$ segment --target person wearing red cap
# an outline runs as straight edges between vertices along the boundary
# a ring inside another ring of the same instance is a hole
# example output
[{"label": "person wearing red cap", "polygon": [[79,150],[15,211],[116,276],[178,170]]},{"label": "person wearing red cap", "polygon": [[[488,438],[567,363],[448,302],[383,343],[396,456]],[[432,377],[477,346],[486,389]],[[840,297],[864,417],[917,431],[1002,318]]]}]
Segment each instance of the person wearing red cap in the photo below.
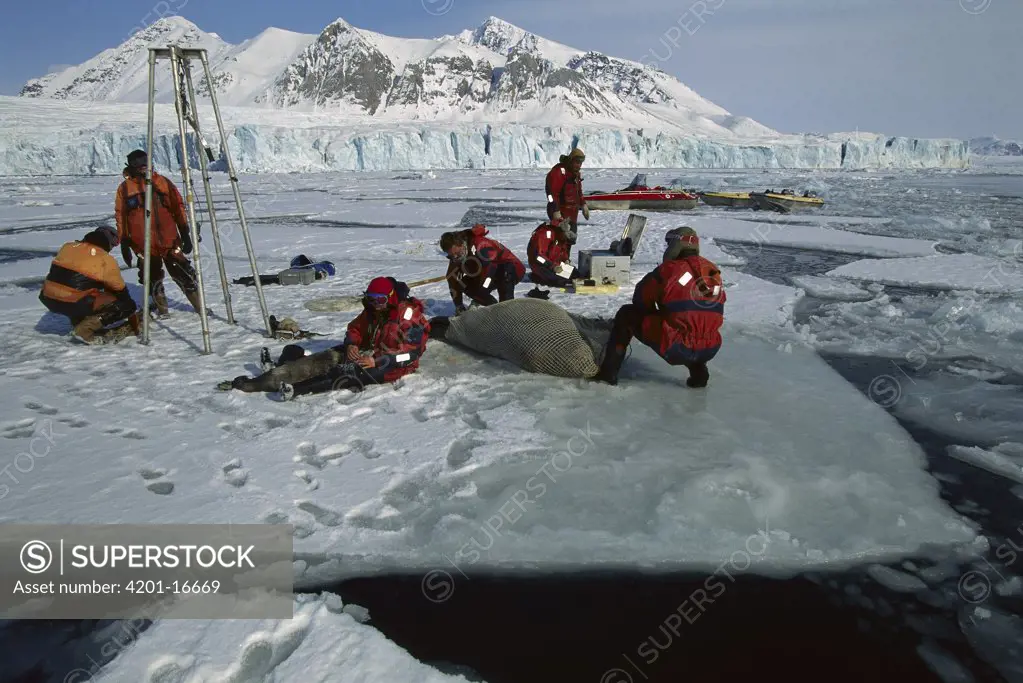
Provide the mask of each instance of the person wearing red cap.
[{"label": "person wearing red cap", "polygon": [[218,388],[223,390],[236,389],[247,392],[279,392],[284,401],[298,396],[344,389],[357,392],[372,384],[387,384],[416,371],[425,352],[430,330],[430,324],[422,301],[410,295],[408,285],[391,277],[378,277],[371,281],[364,292],[362,312],[348,324],[344,343],[308,357],[300,345],[289,345],[284,348],[275,366],[258,377],[250,378],[243,376],[218,384]]},{"label": "person wearing red cap", "polygon": [[708,362],[716,356],[722,343],[720,331],[726,297],[720,271],[715,264],[699,255],[699,237],[691,227],[681,227],[666,233],[667,246],[661,264],[638,283],[634,292],[633,303],[623,306],[617,313],[601,366],[594,380],[615,385],[628,347],[634,337],[654,350],[671,365],[685,365],[689,371],[687,386],[695,388],[705,387],[709,379]]},{"label": "person wearing red cap", "polygon": [[515,287],[525,277],[525,269],[519,258],[509,249],[499,242],[488,237],[488,231],[484,225],[476,224],[471,229],[443,233],[438,244],[449,260],[447,278],[450,294],[455,307],[456,315],[466,310],[462,294],[468,295],[473,301],[482,306],[498,303],[491,292],[497,290],[500,302],[513,299]]},{"label": "person wearing red cap", "polygon": [[[547,223],[543,223],[534,230],[527,247],[527,257],[531,272],[530,280],[535,284],[553,287],[571,287],[576,268],[569,261],[570,244],[562,227],[565,223],[558,219],[552,219]],[[536,298],[547,298],[547,294],[537,287],[526,295]]]}]

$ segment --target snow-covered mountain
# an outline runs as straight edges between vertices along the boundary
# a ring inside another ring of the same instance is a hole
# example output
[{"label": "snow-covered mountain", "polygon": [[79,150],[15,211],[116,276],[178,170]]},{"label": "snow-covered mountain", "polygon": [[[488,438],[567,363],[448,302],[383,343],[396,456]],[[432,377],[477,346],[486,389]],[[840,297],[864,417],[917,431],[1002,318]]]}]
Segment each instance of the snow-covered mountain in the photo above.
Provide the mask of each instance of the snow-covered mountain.
[{"label": "snow-covered mountain", "polygon": [[1023,143],[1009,140],[1003,140],[993,136],[987,137],[972,138],[969,141],[970,148],[973,153],[984,156],[1023,156]]},{"label": "snow-covered mountain", "polygon": [[[385,121],[429,121],[498,122],[558,125],[585,119],[588,123],[659,129],[716,137],[776,137],[778,133],[747,118],[735,116],[703,98],[670,75],[646,65],[558,44],[491,16],[476,29],[434,39],[395,38],[357,28],[338,18],[317,36],[271,28],[235,47],[181,17],[166,17],[85,63],[27,82],[20,96],[110,102],[145,102],[147,98],[147,46],[177,44],[207,48],[220,104],[336,113],[344,117],[372,117]],[[157,101],[170,102],[173,94],[166,62],[158,68]],[[194,74],[202,93],[206,84],[200,72]]]},{"label": "snow-covered mountain", "polygon": [[[477,28],[433,39],[396,38],[357,28],[339,18],[315,36],[271,28],[236,46],[180,17],[166,17],[86,62],[26,83],[20,97],[0,99],[0,175],[47,173],[117,173],[128,151],[144,145],[148,78],[147,47],[174,45],[206,47],[232,155],[241,171],[404,170],[414,168],[500,168],[549,165],[576,143],[585,149],[590,166],[705,168],[830,168],[965,167],[970,161],[965,141],[884,137],[880,134],[786,135],[710,102],[667,73],[647,65],[556,43],[491,16]],[[177,128],[173,114],[169,63],[158,64],[156,135],[153,154],[159,164],[179,166]],[[215,124],[206,101],[199,108],[207,138],[216,146]],[[192,72],[202,99],[209,88],[200,69]]]}]

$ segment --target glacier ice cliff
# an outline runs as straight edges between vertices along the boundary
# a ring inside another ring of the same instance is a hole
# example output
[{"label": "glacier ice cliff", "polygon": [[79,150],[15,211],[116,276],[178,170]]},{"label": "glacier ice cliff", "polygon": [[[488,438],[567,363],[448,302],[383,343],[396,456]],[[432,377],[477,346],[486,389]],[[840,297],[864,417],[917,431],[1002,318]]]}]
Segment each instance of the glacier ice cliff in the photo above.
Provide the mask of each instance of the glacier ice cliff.
[{"label": "glacier ice cliff", "polygon": [[[778,139],[722,141],[661,132],[558,126],[451,124],[397,125],[374,128],[338,125],[294,127],[263,123],[225,124],[230,152],[238,172],[398,171],[424,169],[507,168],[549,167],[575,143],[586,151],[589,167],[726,169],[777,168],[806,169],[962,168],[969,166],[969,144],[960,140],[895,138],[867,134],[786,136]],[[146,146],[144,126],[93,125],[34,128],[29,125],[6,125],[0,133],[0,175],[60,174],[64,175],[119,174],[129,151]],[[154,138],[153,158],[158,168],[179,168],[180,138],[166,126]],[[213,170],[226,170],[215,130],[206,126],[203,131],[218,158]],[[190,166],[199,167],[189,134]]]}]

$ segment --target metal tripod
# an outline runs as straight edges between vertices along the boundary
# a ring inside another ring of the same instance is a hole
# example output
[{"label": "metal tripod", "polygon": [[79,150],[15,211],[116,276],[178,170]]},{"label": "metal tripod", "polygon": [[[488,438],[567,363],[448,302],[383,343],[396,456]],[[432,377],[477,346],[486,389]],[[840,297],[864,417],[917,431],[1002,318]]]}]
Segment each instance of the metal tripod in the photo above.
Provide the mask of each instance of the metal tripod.
[{"label": "metal tripod", "polygon": [[153,200],[153,158],[156,66],[158,58],[170,59],[176,113],[181,149],[181,167],[197,280],[204,353],[212,352],[199,249],[200,245],[195,205],[196,199],[190,170],[185,124],[189,125],[194,133],[203,183],[207,209],[221,283],[224,294],[228,323],[235,324],[216,214],[214,206],[209,165],[217,158],[200,131],[199,119],[195,106],[196,99],[191,72],[190,60],[197,59],[201,61],[218,127],[221,151],[225,159],[238,213],[241,228],[254,278],[254,282],[268,337],[273,335],[240,193],[237,175],[230,155],[206,49],[173,47],[149,49],[149,88],[147,144],[148,165],[146,171],[144,260],[143,327],[142,343],[149,344],[149,322],[151,231]]}]

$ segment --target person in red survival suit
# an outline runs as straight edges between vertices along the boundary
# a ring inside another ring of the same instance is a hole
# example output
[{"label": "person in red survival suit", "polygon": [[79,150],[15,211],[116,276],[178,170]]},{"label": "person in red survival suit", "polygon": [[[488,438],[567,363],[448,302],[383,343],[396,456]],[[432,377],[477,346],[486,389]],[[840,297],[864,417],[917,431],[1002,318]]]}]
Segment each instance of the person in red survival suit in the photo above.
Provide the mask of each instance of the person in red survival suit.
[{"label": "person in red survival suit", "polygon": [[447,273],[448,284],[456,315],[466,310],[463,299],[463,293],[480,305],[485,306],[497,303],[492,293],[496,288],[500,301],[513,300],[515,286],[525,277],[525,269],[519,258],[509,249],[499,242],[488,237],[488,231],[484,225],[478,223],[470,229],[443,233],[439,242],[440,249],[447,255],[449,262]]},{"label": "person in red survival suit", "polygon": [[583,195],[581,167],[586,157],[581,149],[575,148],[567,155],[562,155],[558,164],[551,168],[546,177],[545,186],[548,218],[552,220],[563,220],[567,222],[564,229],[570,245],[576,244],[577,238],[577,226],[578,214],[581,209],[585,219],[589,220],[590,212]]},{"label": "person in red survival suit", "polygon": [[719,268],[714,263],[700,256],[698,236],[692,228],[684,227],[670,231],[666,236],[667,245],[661,265],[642,279],[635,289],[633,303],[623,306],[617,313],[601,367],[594,380],[615,384],[628,347],[633,337],[652,348],[671,365],[685,365],[690,373],[686,386],[698,388],[706,386],[709,379],[708,362],[716,356],[722,343],[720,332],[726,298]]},{"label": "person in red survival suit", "polygon": [[[534,230],[527,247],[527,257],[531,272],[530,278],[533,283],[552,287],[573,287],[572,279],[576,273],[576,269],[569,261],[569,244],[563,228],[564,221],[553,219]],[[548,294],[537,287],[526,295],[536,298],[548,298]]]},{"label": "person in red survival suit", "polygon": [[[281,384],[280,395],[285,400],[291,400],[297,396],[346,389],[356,392],[362,391],[367,385],[391,383],[417,370],[429,337],[430,325],[423,302],[410,295],[407,285],[391,277],[377,277],[370,282],[365,292],[362,312],[349,323],[343,344],[337,347],[346,363],[336,366],[326,373],[294,384]],[[296,357],[302,357],[305,351],[296,345]],[[281,361],[286,362],[287,347]]]}]

